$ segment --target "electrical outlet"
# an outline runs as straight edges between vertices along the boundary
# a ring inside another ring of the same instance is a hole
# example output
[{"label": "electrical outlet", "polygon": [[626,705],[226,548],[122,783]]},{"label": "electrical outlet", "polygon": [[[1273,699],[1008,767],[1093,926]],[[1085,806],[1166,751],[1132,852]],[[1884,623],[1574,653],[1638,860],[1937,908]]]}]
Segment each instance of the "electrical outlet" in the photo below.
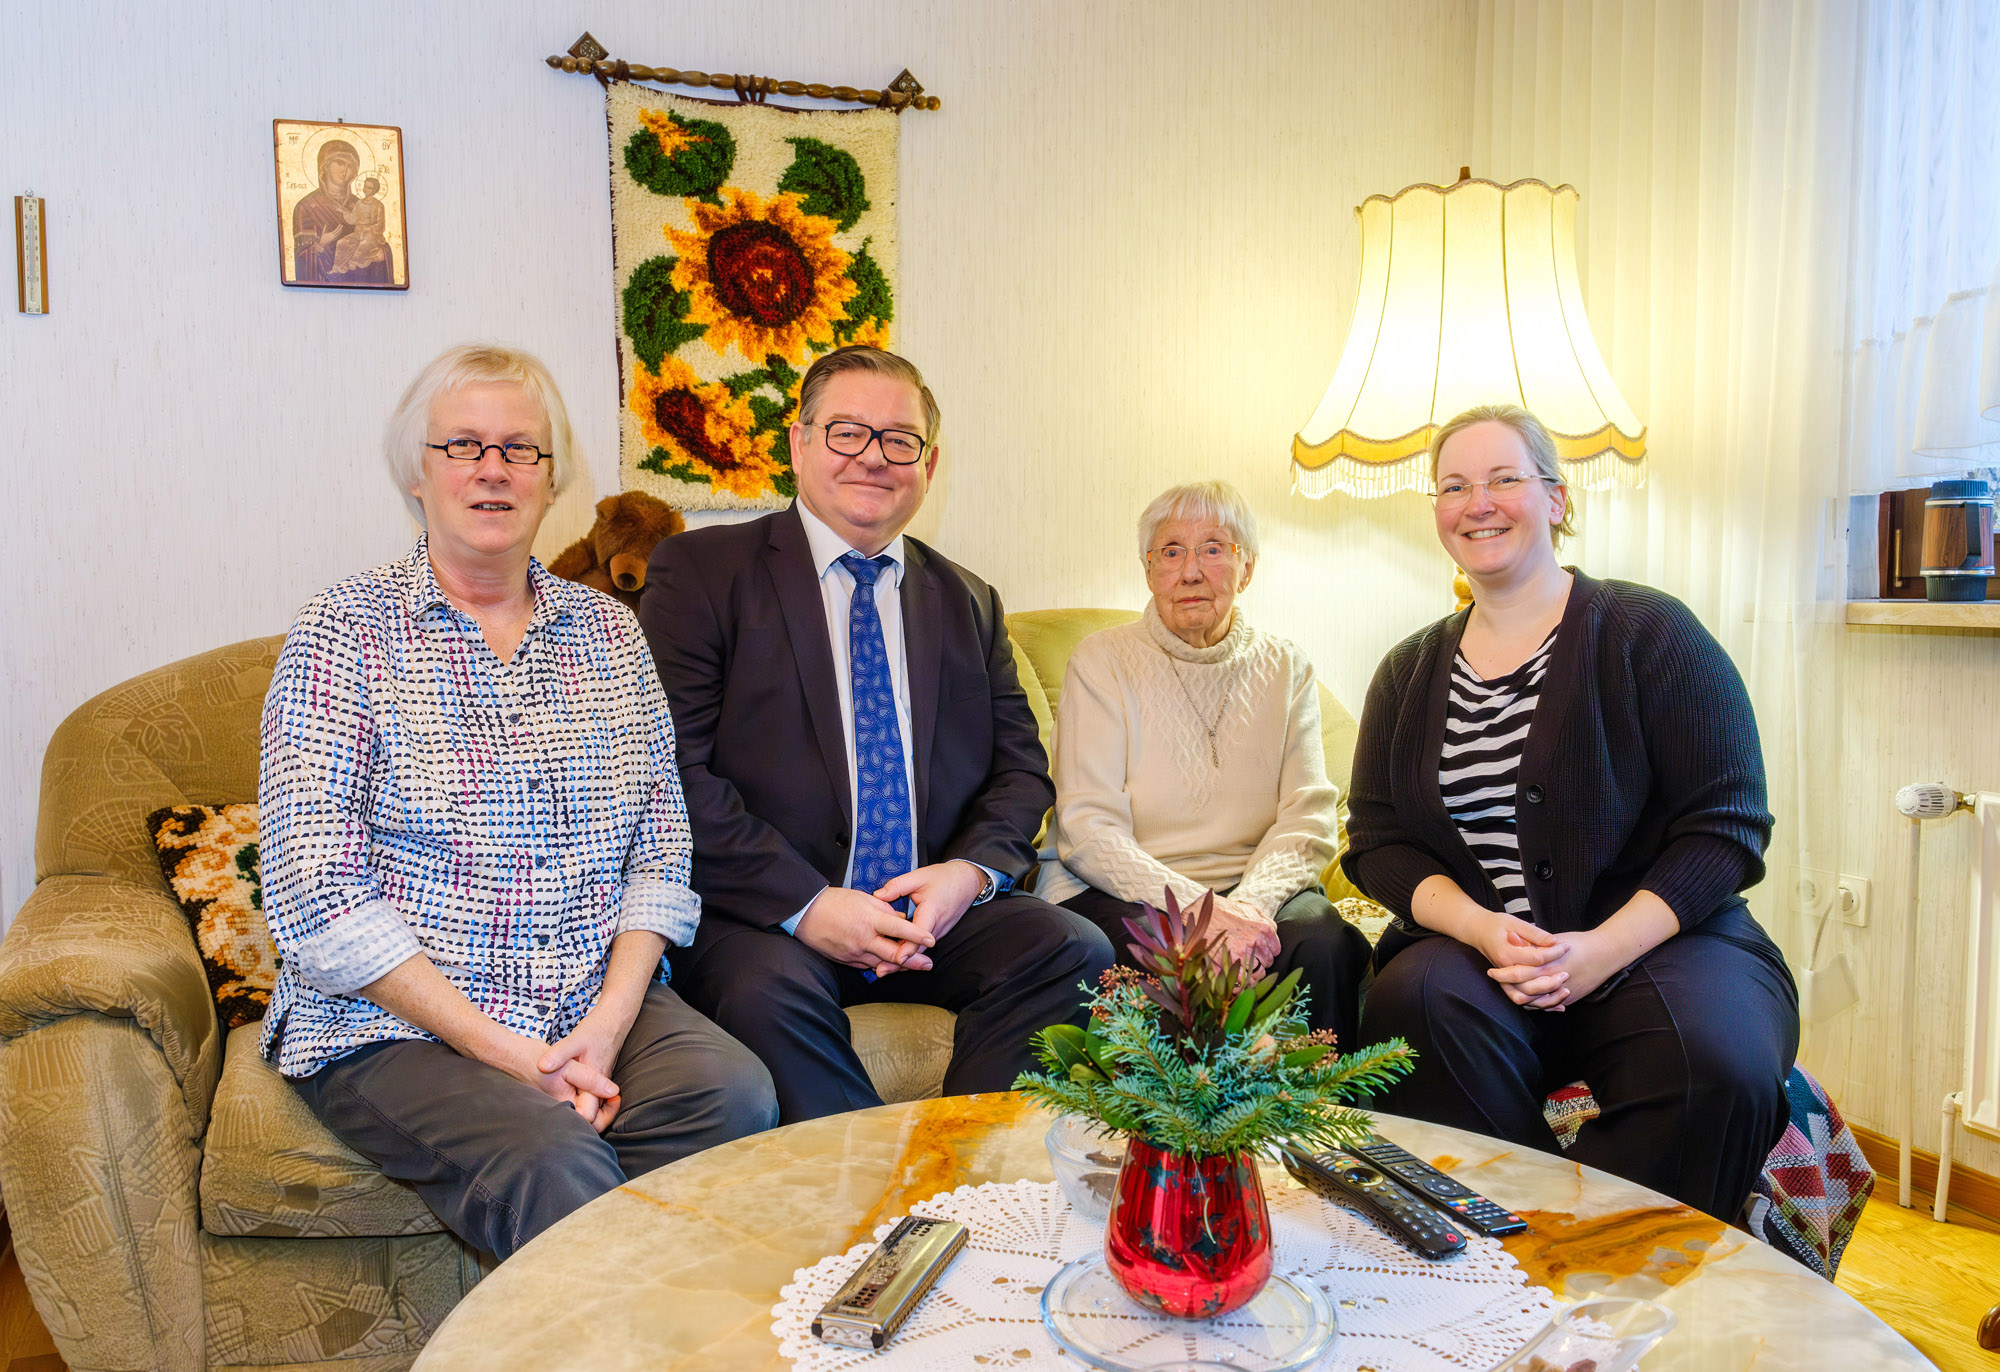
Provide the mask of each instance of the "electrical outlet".
[{"label": "electrical outlet", "polygon": [[1841,873],[1835,895],[1835,911],[1839,919],[1848,924],[1858,927],[1866,927],[1868,923],[1870,882],[1866,879]]},{"label": "electrical outlet", "polygon": [[1834,871],[1802,868],[1795,871],[1794,906],[1805,921],[1815,924],[1831,912],[1838,890],[1838,878]]},{"label": "electrical outlet", "polygon": [[1830,917],[1857,927],[1866,927],[1868,919],[1870,883],[1867,879],[1820,869],[1797,869],[1795,873],[1795,892],[1794,907],[1802,920],[1815,927],[1822,919]]}]

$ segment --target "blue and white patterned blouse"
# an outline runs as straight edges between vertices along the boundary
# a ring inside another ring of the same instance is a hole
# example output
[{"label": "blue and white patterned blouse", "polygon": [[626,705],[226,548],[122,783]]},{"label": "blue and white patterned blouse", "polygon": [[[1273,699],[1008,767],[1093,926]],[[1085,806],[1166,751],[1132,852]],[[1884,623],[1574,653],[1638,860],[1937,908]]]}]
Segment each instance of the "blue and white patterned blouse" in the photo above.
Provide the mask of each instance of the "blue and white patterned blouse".
[{"label": "blue and white patterned blouse", "polygon": [[671,718],[646,640],[631,612],[610,597],[556,577],[531,560],[535,613],[511,663],[499,663],[474,623],[439,591],[423,537],[407,557],[338,583],[305,606],[287,638],[264,706],[259,794],[263,906],[283,963],[265,1022],[264,1053],[295,1078],[373,1042],[432,1037],[354,993],[420,951],[488,1017],[526,1036],[551,1042],[573,1029],[595,1002],[612,940],[625,930],[650,930],[681,946],[691,941],[701,904],[687,884],[693,845],[676,766]]}]

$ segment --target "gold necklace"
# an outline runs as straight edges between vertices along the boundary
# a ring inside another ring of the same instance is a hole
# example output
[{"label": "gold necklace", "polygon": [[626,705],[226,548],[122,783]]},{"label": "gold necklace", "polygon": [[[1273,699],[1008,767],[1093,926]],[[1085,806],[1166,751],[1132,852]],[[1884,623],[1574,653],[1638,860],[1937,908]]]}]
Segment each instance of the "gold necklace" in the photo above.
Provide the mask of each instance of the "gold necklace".
[{"label": "gold necklace", "polygon": [[1219,753],[1217,738],[1220,724],[1232,696],[1235,684],[1235,673],[1231,673],[1226,687],[1212,721],[1203,724],[1199,707],[1181,672],[1178,658],[1169,653],[1169,661],[1176,681],[1195,716],[1196,722],[1206,732],[1212,767],[1219,770]]}]

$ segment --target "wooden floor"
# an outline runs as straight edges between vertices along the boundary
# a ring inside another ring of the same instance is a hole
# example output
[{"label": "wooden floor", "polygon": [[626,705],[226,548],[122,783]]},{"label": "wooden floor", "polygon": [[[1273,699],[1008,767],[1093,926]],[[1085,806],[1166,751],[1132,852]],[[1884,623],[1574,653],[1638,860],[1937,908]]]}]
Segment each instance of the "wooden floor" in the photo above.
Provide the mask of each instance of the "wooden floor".
[{"label": "wooden floor", "polygon": [[2000,1303],[2000,1223],[1952,1207],[1950,1224],[1937,1224],[1930,1217],[1930,1197],[1915,1193],[1919,1208],[1904,1210],[1896,1204],[1894,1179],[1880,1179],[1839,1268],[1837,1284],[1911,1341],[1944,1372],[2000,1372],[2000,1351],[1981,1350],[1974,1334],[1985,1311]]},{"label": "wooden floor", "polygon": [[[1927,1197],[1919,1209],[1903,1210],[1894,1203],[1894,1182],[1879,1183],[1840,1267],[1838,1285],[1903,1334],[1945,1372],[2000,1372],[2000,1353],[1979,1349],[1974,1333],[1985,1310],[2000,1303],[2000,1223],[1953,1209],[1953,1223],[1941,1226],[1930,1220]],[[0,1372],[66,1372],[66,1367],[33,1309],[4,1222],[0,1219],[0,1346]]]}]

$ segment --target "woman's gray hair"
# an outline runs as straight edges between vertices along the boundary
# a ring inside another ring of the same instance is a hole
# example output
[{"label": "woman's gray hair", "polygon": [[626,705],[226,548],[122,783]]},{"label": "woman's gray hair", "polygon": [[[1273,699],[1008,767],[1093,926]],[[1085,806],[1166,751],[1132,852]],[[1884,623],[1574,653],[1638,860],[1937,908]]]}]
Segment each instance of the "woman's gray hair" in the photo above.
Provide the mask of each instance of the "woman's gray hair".
[{"label": "woman's gray hair", "polygon": [[444,351],[421,371],[402,396],[384,428],[384,453],[397,490],[420,525],[426,524],[421,503],[410,491],[422,482],[425,441],[432,404],[441,395],[468,385],[492,383],[516,384],[539,402],[551,431],[553,491],[559,495],[572,478],[578,460],[566,407],[551,374],[539,359],[523,351],[487,344],[462,344]]},{"label": "woman's gray hair", "polygon": [[1227,530],[1248,558],[1255,559],[1259,550],[1257,523],[1249,504],[1240,492],[1228,482],[1216,480],[1179,485],[1166,490],[1152,500],[1141,514],[1138,526],[1139,549],[1142,560],[1150,550],[1159,527],[1170,519],[1185,519],[1218,525]]},{"label": "woman's gray hair", "polygon": [[[1437,478],[1442,447],[1448,439],[1466,428],[1485,422],[1499,423],[1513,430],[1521,439],[1530,456],[1536,471],[1548,484],[1568,490],[1552,435],[1535,415],[1519,406],[1502,403],[1473,405],[1436,430],[1429,449],[1430,470],[1433,486]],[[1573,502],[1565,499],[1563,520],[1552,528],[1552,542],[1559,548],[1564,538],[1575,535]]]}]

